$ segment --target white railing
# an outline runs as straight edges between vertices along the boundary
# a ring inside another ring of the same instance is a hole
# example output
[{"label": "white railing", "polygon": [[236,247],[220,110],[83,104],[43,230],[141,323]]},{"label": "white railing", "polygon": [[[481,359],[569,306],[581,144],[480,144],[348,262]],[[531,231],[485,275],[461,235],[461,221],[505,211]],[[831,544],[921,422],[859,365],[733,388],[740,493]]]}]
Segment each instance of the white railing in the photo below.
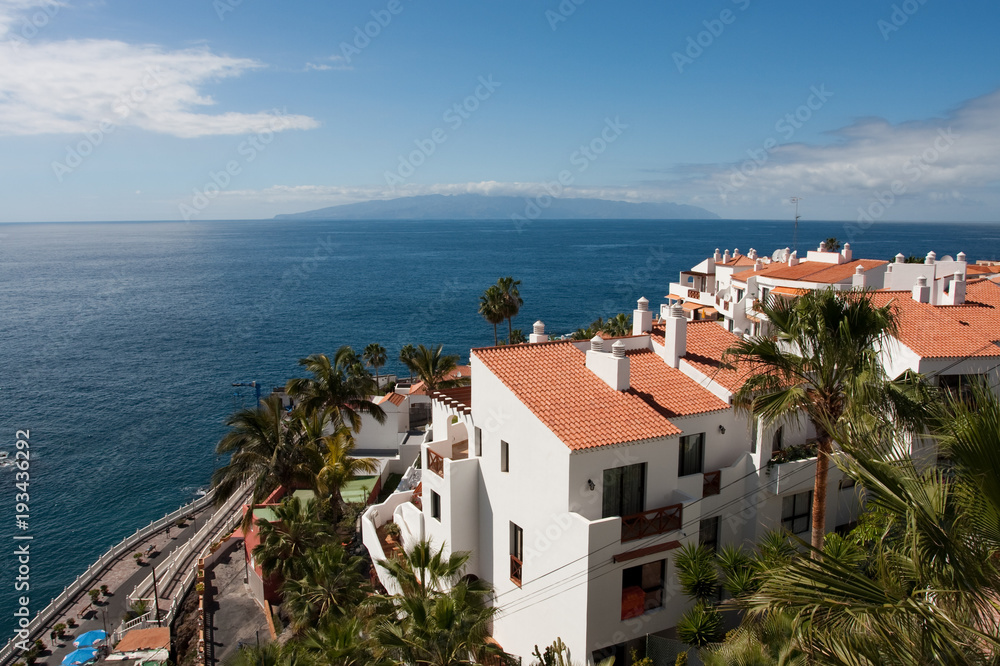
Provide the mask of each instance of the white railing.
[{"label": "white railing", "polygon": [[[83,591],[90,588],[104,568],[156,532],[176,521],[180,517],[202,509],[212,501],[213,493],[209,492],[204,496],[188,504],[183,505],[176,510],[140,529],[109,549],[83,573],[81,574],[31,620],[28,629],[28,639],[29,643],[41,636],[45,627],[72,602],[75,597]],[[0,652],[0,664],[5,664],[13,657],[17,638],[12,638]]]}]

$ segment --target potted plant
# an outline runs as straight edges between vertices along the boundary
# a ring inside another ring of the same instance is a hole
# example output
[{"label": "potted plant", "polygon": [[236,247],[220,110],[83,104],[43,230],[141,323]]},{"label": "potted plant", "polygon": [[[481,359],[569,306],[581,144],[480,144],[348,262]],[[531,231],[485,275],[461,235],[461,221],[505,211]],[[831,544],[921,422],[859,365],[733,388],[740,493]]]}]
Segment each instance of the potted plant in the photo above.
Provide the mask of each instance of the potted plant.
[{"label": "potted plant", "polygon": [[142,565],[142,561],[143,555],[141,552],[137,552],[133,554],[133,556],[137,564],[137,565]]},{"label": "potted plant", "polygon": [[196,591],[199,595],[204,593],[205,586],[203,582],[200,582],[196,584],[195,589]]},{"label": "potted plant", "polygon": [[88,593],[91,599],[91,603],[96,605],[101,593],[99,589],[91,589]]},{"label": "potted plant", "polygon": [[391,543],[399,543],[399,540],[401,532],[399,525],[394,522],[388,522],[385,527],[385,531],[387,536],[387,540]]},{"label": "potted plant", "polygon": [[71,617],[66,620],[68,621],[67,622],[68,628],[75,628],[77,625],[75,618]]},{"label": "potted plant", "polygon": [[61,638],[66,630],[67,629],[67,625],[63,623],[57,623],[53,628],[53,633],[57,636],[55,637]]},{"label": "potted plant", "polygon": [[107,585],[106,584],[102,584],[101,586],[100,584],[100,590],[103,596],[110,596],[110,591]]}]

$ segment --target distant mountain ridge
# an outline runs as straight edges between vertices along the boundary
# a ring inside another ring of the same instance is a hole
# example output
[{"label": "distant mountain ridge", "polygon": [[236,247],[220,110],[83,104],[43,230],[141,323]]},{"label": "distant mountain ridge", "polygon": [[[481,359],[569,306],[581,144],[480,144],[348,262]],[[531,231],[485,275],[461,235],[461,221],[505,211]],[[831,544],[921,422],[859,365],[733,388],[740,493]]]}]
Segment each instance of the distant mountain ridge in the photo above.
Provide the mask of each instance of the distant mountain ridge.
[{"label": "distant mountain ridge", "polygon": [[510,219],[514,215],[534,219],[718,219],[718,215],[700,207],[671,203],[636,203],[598,199],[576,198],[544,198],[552,204],[542,207],[536,198],[471,194],[446,195],[435,194],[347,204],[297,213],[275,215],[275,220],[469,220]]}]

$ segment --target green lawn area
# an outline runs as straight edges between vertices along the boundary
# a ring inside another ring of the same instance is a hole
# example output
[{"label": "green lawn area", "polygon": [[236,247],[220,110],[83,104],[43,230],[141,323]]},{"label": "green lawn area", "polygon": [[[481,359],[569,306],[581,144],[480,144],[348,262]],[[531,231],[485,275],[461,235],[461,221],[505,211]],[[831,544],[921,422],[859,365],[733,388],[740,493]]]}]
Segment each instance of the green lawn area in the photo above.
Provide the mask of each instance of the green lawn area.
[{"label": "green lawn area", "polygon": [[384,502],[395,490],[402,478],[402,474],[392,473],[388,475],[376,503]]},{"label": "green lawn area", "polygon": [[362,503],[366,502],[379,477],[374,476],[369,476],[359,477],[348,482],[344,485],[341,491],[344,501],[351,503]]}]

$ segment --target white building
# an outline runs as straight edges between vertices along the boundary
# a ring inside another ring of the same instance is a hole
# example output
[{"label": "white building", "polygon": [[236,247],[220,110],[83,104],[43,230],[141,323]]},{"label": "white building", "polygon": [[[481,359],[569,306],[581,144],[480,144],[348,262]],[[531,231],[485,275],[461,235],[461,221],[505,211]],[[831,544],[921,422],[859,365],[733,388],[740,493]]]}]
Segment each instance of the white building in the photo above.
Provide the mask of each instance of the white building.
[{"label": "white building", "polygon": [[[781,526],[808,539],[816,458],[771,463],[772,453],[806,443],[814,434],[807,425],[761,429],[730,406],[745,375],[722,362],[723,353],[753,324],[763,325],[753,302],[818,288],[891,287],[874,298],[899,305],[900,338],[886,350],[885,363],[892,377],[907,369],[958,376],[996,374],[1000,353],[1000,285],[984,280],[968,280],[958,261],[917,264],[853,259],[847,246],[842,254],[817,250],[800,263],[792,252],[779,251],[766,262],[755,255],[718,255],[681,274],[655,322],[644,298],[635,311],[633,336],[585,341],[549,341],[538,321],[528,344],[472,350],[472,387],[432,393],[432,428],[421,448],[422,482],[419,491],[399,492],[364,514],[364,540],[375,561],[385,556],[376,528],[391,520],[401,526],[404,548],[425,537],[451,551],[470,551],[469,573],[493,583],[500,612],[492,634],[507,652],[529,659],[535,645],[544,646],[560,636],[578,661],[625,654],[648,635],[669,637],[689,603],[677,585],[673,555],[683,543],[752,544],[765,532]],[[828,486],[826,525],[832,530],[852,525],[858,510],[856,491],[834,466]]]}]

